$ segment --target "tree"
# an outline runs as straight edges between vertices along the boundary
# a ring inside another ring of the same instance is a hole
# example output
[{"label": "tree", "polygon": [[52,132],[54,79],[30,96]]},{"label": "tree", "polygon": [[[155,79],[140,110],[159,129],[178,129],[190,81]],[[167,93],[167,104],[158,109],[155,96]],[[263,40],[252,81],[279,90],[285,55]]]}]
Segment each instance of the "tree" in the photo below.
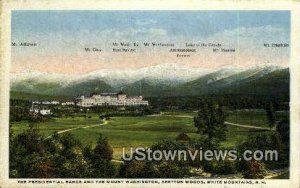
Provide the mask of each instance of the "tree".
[{"label": "tree", "polygon": [[273,127],[274,127],[276,119],[275,118],[275,114],[274,107],[272,102],[270,102],[266,109],[268,121],[270,129]]},{"label": "tree", "polygon": [[102,134],[100,134],[98,139],[97,142],[97,143],[93,151],[94,152],[94,156],[95,158],[99,158],[107,160],[111,160],[112,158],[113,151],[111,147],[108,142],[107,138],[105,136],[104,138]]},{"label": "tree", "polygon": [[[74,137],[74,135],[70,133],[66,133],[64,134],[60,134],[50,140],[45,140],[51,143],[48,144],[50,145],[45,145],[45,148],[50,151],[55,151],[56,152],[52,153],[53,157],[54,157],[52,161],[53,161],[55,168],[54,178],[80,178],[87,177],[87,176],[91,170],[87,160],[84,158],[83,151],[83,147],[80,141]],[[50,146],[53,144],[51,148]],[[54,149],[50,150],[50,148]]]},{"label": "tree", "polygon": [[113,151],[111,147],[108,142],[107,138],[100,134],[95,147],[96,148],[90,149],[90,147],[85,147],[84,150],[84,154],[87,159],[88,159],[92,169],[92,174],[91,176],[95,178],[103,178],[112,177],[115,173],[115,168],[111,161],[112,157]]},{"label": "tree", "polygon": [[121,164],[119,172],[119,176],[122,178],[153,178],[157,177],[157,172],[156,174],[154,168],[153,163],[152,163],[148,161],[140,161],[133,160],[129,161],[123,161],[125,162]]},{"label": "tree", "polygon": [[285,145],[289,146],[290,134],[290,126],[288,117],[286,117],[282,119],[278,124],[276,128],[276,130],[280,135],[282,140]]},{"label": "tree", "polygon": [[176,142],[177,141],[189,142],[191,140],[189,136],[185,133],[181,132],[176,138]]},{"label": "tree", "polygon": [[[142,161],[135,160],[136,153],[133,153],[133,159],[129,161],[125,160],[123,164],[122,163],[120,167],[119,176],[123,178],[182,178],[190,176],[190,168],[188,162],[189,161],[179,160],[176,156],[174,160],[170,160],[172,159],[167,160],[163,158],[159,161],[149,160],[146,159]],[[150,147],[152,151],[158,150],[161,151],[165,150],[170,151],[187,150],[187,147],[185,143],[167,140],[162,141],[155,144]]]},{"label": "tree", "polygon": [[[39,134],[38,130],[31,126],[30,128],[22,133],[15,136],[10,132],[10,144],[9,142],[10,149],[9,153],[10,157],[9,163],[10,169],[10,177],[17,178],[37,178],[37,172],[41,172],[40,177],[50,177],[52,173],[51,166],[47,159],[51,156],[47,152],[43,144],[43,137]],[[41,171],[42,169],[37,167],[41,167],[44,166],[43,172]],[[45,166],[49,164],[49,168]]]},{"label": "tree", "polygon": [[227,128],[225,124],[224,123],[226,116],[226,115],[225,111],[223,107],[213,103],[202,103],[198,112],[198,116],[194,117],[194,122],[195,126],[198,130],[198,132],[202,135],[206,135],[211,143],[214,140],[222,141],[226,139],[226,134]]},{"label": "tree", "polygon": [[289,166],[289,162],[290,146],[290,126],[289,119],[290,118],[286,117],[279,122],[276,128],[277,131],[280,135],[280,137],[282,141],[284,147],[283,148],[282,158],[285,159],[282,161],[282,165],[287,167]]},{"label": "tree", "polygon": [[44,152],[40,153],[34,153],[25,157],[27,160],[27,167],[26,165],[27,176],[31,178],[51,178],[54,176],[55,172],[55,167],[53,162],[54,160],[52,154],[48,152]]},{"label": "tree", "polygon": [[71,133],[56,134],[51,137],[46,139],[44,136],[40,135],[37,129],[33,125],[30,128],[22,133],[15,136],[10,131],[10,141],[9,143],[10,147],[9,174],[11,178],[101,178],[114,177],[115,171],[114,165],[111,163],[112,155],[112,150],[106,138],[100,136],[96,145],[95,148],[87,147],[83,147],[80,141],[74,137]]},{"label": "tree", "polygon": [[[240,155],[239,157],[243,159],[243,153],[247,150],[251,150],[253,154],[256,151],[260,151],[264,153],[264,157],[261,161],[265,164],[268,169],[276,169],[286,167],[286,161],[288,164],[289,157],[288,159],[287,155],[284,150],[284,146],[281,139],[279,134],[277,132],[273,131],[265,131],[267,132],[263,132],[249,135],[247,139],[243,143],[238,146],[238,150]],[[244,170],[248,166],[245,166],[247,161],[241,160],[240,163],[240,170]],[[267,159],[266,157],[265,151],[276,151],[277,154],[272,155],[272,160],[270,154]],[[276,157],[277,155],[277,159],[276,161]]]}]

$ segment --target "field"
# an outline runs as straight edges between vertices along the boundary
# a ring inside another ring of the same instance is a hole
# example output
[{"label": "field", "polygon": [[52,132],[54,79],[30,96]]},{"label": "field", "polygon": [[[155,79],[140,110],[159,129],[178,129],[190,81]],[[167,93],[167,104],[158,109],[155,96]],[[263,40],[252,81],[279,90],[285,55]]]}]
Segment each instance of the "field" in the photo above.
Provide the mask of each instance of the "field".
[{"label": "field", "polygon": [[[35,126],[39,129],[40,133],[46,136],[48,136],[56,132],[72,128],[81,127],[89,125],[94,125],[101,124],[102,122],[99,118],[93,117],[95,118],[74,117],[74,118],[69,117],[66,117],[62,118],[55,118],[42,122],[33,125]],[[19,122],[15,122],[11,123],[13,132],[14,134],[18,134],[22,132],[27,129],[28,129],[29,125],[30,124],[26,121],[23,121]]]},{"label": "field", "polygon": [[[122,147],[127,147],[125,148],[141,146],[145,147],[164,139],[175,139],[178,134],[182,132],[186,133],[191,138],[196,139],[201,137],[196,132],[193,122],[193,116],[197,113],[193,112],[166,112],[158,115],[135,117],[113,117],[107,121],[104,122],[100,120],[97,114],[89,114],[90,118],[76,116],[73,118],[69,117],[55,118],[35,125],[44,136],[49,136],[53,133],[69,129],[79,139],[80,139],[83,144],[94,145],[100,133],[107,137],[114,150],[114,158],[118,160],[121,156]],[[242,142],[251,133],[265,130],[260,130],[249,128],[228,125],[227,140],[221,144],[225,146],[233,147]],[[226,120],[235,123],[247,124],[247,115],[249,112],[245,113],[234,113],[233,117],[232,113]],[[28,128],[28,122],[22,121],[24,122],[12,123],[12,129],[14,134],[18,134]],[[256,122],[262,122],[261,126],[267,126],[266,119],[262,114],[254,113],[256,117]],[[235,116],[239,118],[234,119]],[[254,124],[259,126],[259,124]]]},{"label": "field", "polygon": [[[230,112],[229,111],[229,115],[226,120],[227,121],[233,123],[241,124],[245,125],[249,125],[263,127],[269,128],[267,116],[265,110],[259,109],[254,110],[250,110],[244,109],[246,110],[238,110]],[[276,112],[275,115],[277,119],[280,119],[286,112]]]},{"label": "field", "polygon": [[257,126],[268,127],[268,122],[266,114],[267,113],[263,110],[236,110],[238,111],[230,112],[228,117],[227,120],[229,122],[236,123],[240,124]]}]

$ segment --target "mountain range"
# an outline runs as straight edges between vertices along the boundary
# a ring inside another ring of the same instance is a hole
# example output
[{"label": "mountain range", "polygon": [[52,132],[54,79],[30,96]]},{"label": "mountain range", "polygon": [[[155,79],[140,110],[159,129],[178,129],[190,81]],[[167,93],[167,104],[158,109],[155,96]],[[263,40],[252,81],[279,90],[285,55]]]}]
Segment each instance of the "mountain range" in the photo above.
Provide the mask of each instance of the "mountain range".
[{"label": "mountain range", "polygon": [[215,70],[191,68],[186,66],[175,64],[159,64],[161,65],[152,66],[135,70],[115,70],[107,69],[91,72],[87,74],[78,76],[55,74],[50,74],[26,70],[20,73],[12,74],[10,78],[11,82],[11,91],[44,95],[66,96],[73,97],[81,95],[87,95],[93,92],[114,92],[118,91],[122,88],[128,95],[140,95],[148,97],[163,96],[194,96],[212,94],[253,94],[274,95],[289,91],[289,69],[285,67],[281,67],[268,64],[264,64],[257,66],[246,68],[227,67]]}]

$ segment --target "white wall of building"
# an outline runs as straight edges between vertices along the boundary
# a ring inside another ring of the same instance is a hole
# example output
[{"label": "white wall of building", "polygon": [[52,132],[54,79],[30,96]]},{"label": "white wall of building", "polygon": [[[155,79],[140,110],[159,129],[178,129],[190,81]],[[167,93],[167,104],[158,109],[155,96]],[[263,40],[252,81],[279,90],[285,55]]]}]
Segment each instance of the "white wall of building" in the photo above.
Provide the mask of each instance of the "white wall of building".
[{"label": "white wall of building", "polygon": [[80,106],[84,107],[99,106],[107,105],[112,106],[132,106],[149,105],[148,101],[144,101],[142,96],[134,97],[128,97],[124,94],[119,94],[121,95],[94,95],[90,97],[83,97],[85,96],[80,97],[78,102],[77,105]]}]

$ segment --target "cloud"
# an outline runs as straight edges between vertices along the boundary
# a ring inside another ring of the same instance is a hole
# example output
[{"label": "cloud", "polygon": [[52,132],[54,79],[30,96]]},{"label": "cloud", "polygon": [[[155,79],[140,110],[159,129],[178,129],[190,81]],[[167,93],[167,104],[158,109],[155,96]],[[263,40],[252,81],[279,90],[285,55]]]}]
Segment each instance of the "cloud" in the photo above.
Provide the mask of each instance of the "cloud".
[{"label": "cloud", "polygon": [[160,37],[166,37],[168,33],[167,32],[166,30],[159,28],[139,28],[131,27],[123,30],[110,29],[102,31],[97,34],[96,35],[104,40],[112,40],[110,39],[117,40],[144,40]]},{"label": "cloud", "polygon": [[138,20],[134,23],[139,26],[143,26],[155,24],[157,23],[157,21],[152,19],[142,19]]},{"label": "cloud", "polygon": [[[26,64],[21,62],[33,62],[27,67],[36,67],[39,63],[41,71],[47,68],[43,67],[49,64],[54,65],[53,71],[57,67],[61,68],[60,63],[63,62],[67,67],[63,69],[71,72],[81,72],[100,69],[104,67],[113,65],[119,68],[128,67],[137,67],[146,64],[165,62],[180,62],[190,66],[206,68],[205,67],[213,68],[221,66],[234,64],[243,67],[250,66],[266,62],[279,65],[287,65],[289,61],[290,48],[286,48],[264,47],[264,43],[277,43],[275,42],[289,43],[289,34],[288,29],[280,27],[269,26],[255,27],[242,27],[229,30],[222,30],[207,37],[188,35],[173,35],[163,28],[157,27],[140,27],[133,26],[121,29],[116,28],[101,30],[93,29],[81,30],[75,33],[68,33],[70,32],[60,33],[43,34],[36,36],[31,36],[33,41],[39,41],[40,48],[13,48],[13,56],[19,55],[20,60],[14,57],[13,61],[18,63],[23,69]],[[168,53],[166,48],[157,48],[153,49],[139,48],[138,53],[132,54],[110,54],[112,46],[112,42],[150,42],[148,41],[169,42],[173,42],[179,47],[184,47],[186,42],[221,43],[223,48],[236,48],[236,53],[214,53],[211,48],[200,48],[196,51],[200,53],[192,54],[191,58],[182,59],[176,58],[174,54]],[[82,50],[86,47],[95,47],[104,49],[104,53],[99,53],[88,54]],[[29,55],[37,55],[42,58],[41,54],[47,56],[54,56],[51,61],[49,57],[35,60],[28,60]],[[58,54],[68,54],[67,58],[59,58]],[[70,65],[78,68],[66,68]],[[88,70],[86,68],[81,71],[82,67],[88,67]]]},{"label": "cloud", "polygon": [[163,29],[153,28],[149,29],[149,32],[148,33],[153,36],[167,36],[167,31]]},{"label": "cloud", "polygon": [[[288,30],[284,28],[280,27],[269,26],[253,27],[242,27],[230,30],[225,30],[210,36],[208,39],[214,41],[224,44],[224,48],[236,48],[238,51],[238,57],[243,59],[243,61],[253,61],[252,64],[264,62],[270,62],[279,65],[286,65],[289,60],[290,48],[288,47],[279,48],[275,47],[271,47],[272,43],[290,43],[290,38]],[[264,44],[269,44],[270,47],[265,47]]]},{"label": "cloud", "polygon": [[228,39],[239,39],[264,40],[287,40],[289,36],[289,34],[286,29],[279,27],[275,27],[268,25],[269,26],[251,27],[239,27],[235,29],[229,30],[225,30],[221,32],[215,34],[210,37],[210,38],[214,38],[221,39],[219,38]]}]

